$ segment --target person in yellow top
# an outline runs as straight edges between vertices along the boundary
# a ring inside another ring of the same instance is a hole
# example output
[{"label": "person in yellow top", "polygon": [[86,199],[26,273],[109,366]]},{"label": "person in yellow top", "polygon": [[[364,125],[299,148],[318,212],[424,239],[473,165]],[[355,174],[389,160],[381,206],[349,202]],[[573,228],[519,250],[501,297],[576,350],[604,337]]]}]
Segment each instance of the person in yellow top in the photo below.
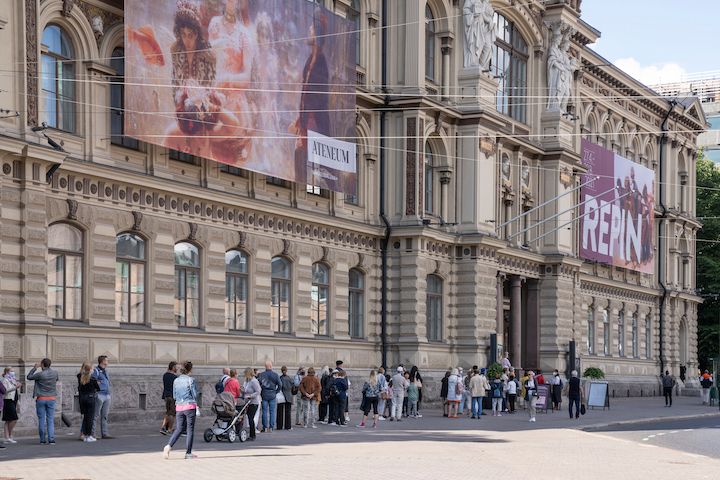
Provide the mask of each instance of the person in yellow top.
[{"label": "person in yellow top", "polygon": [[526,371],[521,378],[520,386],[521,384],[521,394],[519,398],[522,403],[523,407],[525,405],[525,401],[527,393],[527,391],[525,385],[528,379],[529,379],[529,375]]}]

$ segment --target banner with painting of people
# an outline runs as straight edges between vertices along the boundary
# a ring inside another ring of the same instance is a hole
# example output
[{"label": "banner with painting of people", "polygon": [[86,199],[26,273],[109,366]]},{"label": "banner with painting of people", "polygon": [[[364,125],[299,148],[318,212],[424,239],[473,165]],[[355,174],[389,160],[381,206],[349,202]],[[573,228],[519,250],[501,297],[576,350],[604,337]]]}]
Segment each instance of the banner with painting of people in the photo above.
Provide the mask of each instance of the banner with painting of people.
[{"label": "banner with painting of people", "polygon": [[581,188],[580,229],[580,258],[650,274],[654,272],[654,251],[653,246],[655,183],[654,171],[584,139],[582,139],[582,152],[583,164],[589,170],[582,178],[583,184],[589,183]]},{"label": "banner with painting of people", "polygon": [[244,169],[352,195],[356,195],[355,114],[355,36],[353,24],[313,2],[298,0],[125,0],[125,134],[140,140]]}]

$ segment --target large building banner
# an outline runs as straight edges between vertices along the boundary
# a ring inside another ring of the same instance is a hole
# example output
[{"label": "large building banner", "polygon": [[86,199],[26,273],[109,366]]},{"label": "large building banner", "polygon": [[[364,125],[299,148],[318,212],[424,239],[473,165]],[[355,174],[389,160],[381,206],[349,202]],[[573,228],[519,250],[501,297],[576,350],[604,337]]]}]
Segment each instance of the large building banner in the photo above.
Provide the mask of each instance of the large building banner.
[{"label": "large building banner", "polygon": [[583,176],[582,183],[589,183],[581,188],[580,249],[581,258],[650,274],[654,272],[653,251],[654,207],[654,171],[583,139],[582,144],[582,159],[589,172]]},{"label": "large building banner", "polygon": [[226,164],[297,182],[307,183],[352,195],[356,194],[355,113],[355,35],[352,24],[312,2],[304,0],[125,0],[125,134],[141,140]]}]

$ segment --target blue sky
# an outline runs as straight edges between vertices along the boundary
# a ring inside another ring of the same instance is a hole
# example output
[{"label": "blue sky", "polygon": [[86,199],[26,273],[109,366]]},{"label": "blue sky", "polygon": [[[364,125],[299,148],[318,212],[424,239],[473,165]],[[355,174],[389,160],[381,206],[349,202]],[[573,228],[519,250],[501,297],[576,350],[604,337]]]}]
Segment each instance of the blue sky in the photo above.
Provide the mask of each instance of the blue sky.
[{"label": "blue sky", "polygon": [[583,20],[602,32],[600,41],[590,47],[635,77],[647,84],[680,80],[682,74],[695,74],[703,72],[720,72],[720,0],[584,0],[581,7]]}]

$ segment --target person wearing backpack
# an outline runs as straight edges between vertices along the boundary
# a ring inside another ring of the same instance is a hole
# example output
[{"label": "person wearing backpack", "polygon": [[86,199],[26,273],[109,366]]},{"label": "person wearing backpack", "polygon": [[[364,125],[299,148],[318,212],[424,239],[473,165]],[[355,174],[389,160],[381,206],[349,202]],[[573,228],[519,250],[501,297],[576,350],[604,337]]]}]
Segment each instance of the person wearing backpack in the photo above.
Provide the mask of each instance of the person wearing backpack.
[{"label": "person wearing backpack", "polygon": [[492,416],[501,416],[504,386],[499,373],[495,378],[491,384],[492,410]]},{"label": "person wearing backpack", "polygon": [[261,388],[262,410],[262,425],[264,434],[271,432],[275,429],[276,419],[276,401],[277,393],[282,390],[282,383],[278,374],[273,371],[272,361],[268,360],[265,363],[265,371],[259,374],[257,378]]},{"label": "person wearing backpack", "polygon": [[669,408],[672,407],[672,394],[673,388],[676,384],[675,380],[671,374],[666,369],[665,374],[662,378],[663,391],[664,395],[665,402],[665,406]]},{"label": "person wearing backpack", "polygon": [[710,389],[713,383],[713,378],[706,369],[703,374],[700,378],[700,382],[702,389],[702,401],[703,405],[709,405],[710,401]]},{"label": "person wearing backpack", "polygon": [[227,367],[225,367],[221,376],[214,386],[215,390],[217,394],[223,393],[225,389],[225,385],[230,377],[230,369]]},{"label": "person wearing backpack", "polygon": [[458,368],[453,368],[450,376],[448,379],[448,395],[447,400],[449,405],[448,410],[448,418],[458,418],[459,406],[464,393],[464,384],[462,378],[460,377]]}]

